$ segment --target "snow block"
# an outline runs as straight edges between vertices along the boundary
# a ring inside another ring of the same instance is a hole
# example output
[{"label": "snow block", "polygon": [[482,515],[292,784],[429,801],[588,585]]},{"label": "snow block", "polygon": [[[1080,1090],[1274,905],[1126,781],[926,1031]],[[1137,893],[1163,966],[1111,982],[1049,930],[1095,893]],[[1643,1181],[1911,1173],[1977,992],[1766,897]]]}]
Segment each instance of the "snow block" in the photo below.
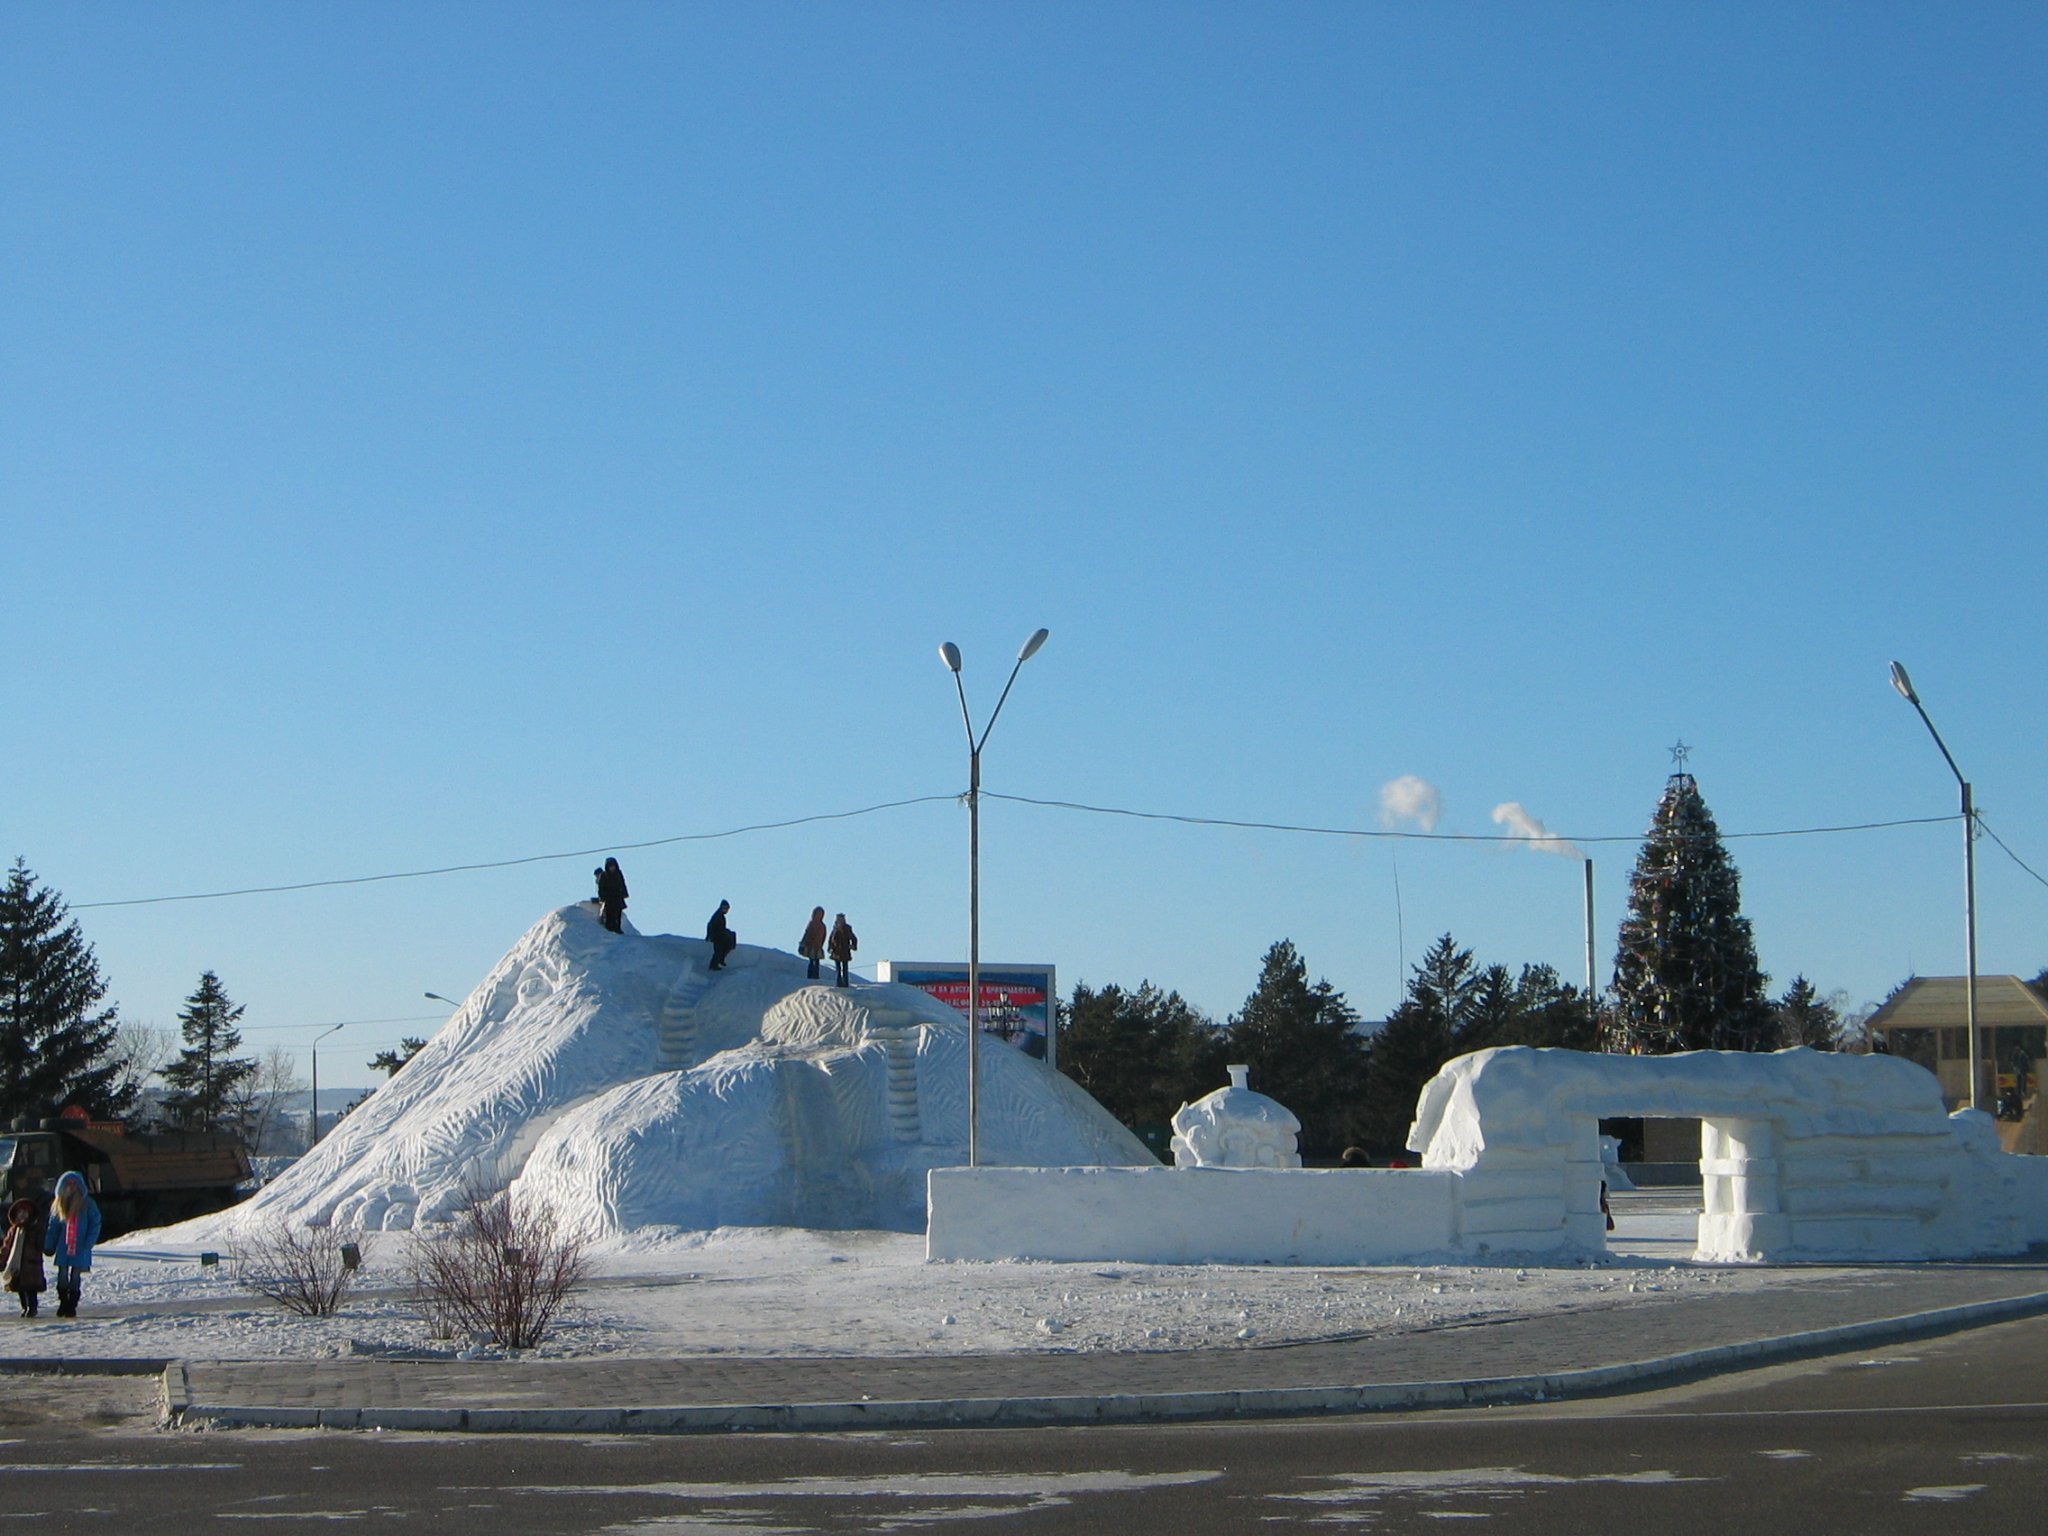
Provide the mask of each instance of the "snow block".
[{"label": "snow block", "polygon": [[1026,1168],[935,1168],[928,1178],[928,1260],[1004,1260],[1333,1265],[1440,1259],[1455,1250],[1456,1177],[1415,1170],[1355,1169],[1319,1170],[1244,1168]]}]

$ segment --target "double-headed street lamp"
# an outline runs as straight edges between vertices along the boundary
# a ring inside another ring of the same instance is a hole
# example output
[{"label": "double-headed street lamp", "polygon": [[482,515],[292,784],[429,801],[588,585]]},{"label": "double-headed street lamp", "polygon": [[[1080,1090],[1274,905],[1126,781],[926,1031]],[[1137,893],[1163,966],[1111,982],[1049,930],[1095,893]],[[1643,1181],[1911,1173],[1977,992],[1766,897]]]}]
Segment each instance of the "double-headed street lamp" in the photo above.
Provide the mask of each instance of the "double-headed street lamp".
[{"label": "double-headed street lamp", "polygon": [[969,748],[970,785],[967,797],[970,820],[970,882],[969,901],[970,943],[968,985],[968,1134],[969,1166],[978,1166],[979,933],[978,866],[978,808],[981,752],[1023,663],[1038,651],[1050,634],[1046,628],[1038,628],[1021,647],[1010,677],[978,739],[968,711],[961,674],[962,657],[958,646],[949,641],[942,644],[939,651],[955,682]]},{"label": "double-headed street lamp", "polygon": [[1966,921],[1966,1028],[1968,1048],[1969,1106],[1973,1109],[1983,1109],[1982,1101],[1977,998],[1977,957],[1974,864],[1974,808],[1971,784],[1964,778],[1923,706],[1904,667],[1896,659],[1890,663],[1890,679],[1894,689],[1916,709],[1960,787],[1960,799],[1963,824]]}]

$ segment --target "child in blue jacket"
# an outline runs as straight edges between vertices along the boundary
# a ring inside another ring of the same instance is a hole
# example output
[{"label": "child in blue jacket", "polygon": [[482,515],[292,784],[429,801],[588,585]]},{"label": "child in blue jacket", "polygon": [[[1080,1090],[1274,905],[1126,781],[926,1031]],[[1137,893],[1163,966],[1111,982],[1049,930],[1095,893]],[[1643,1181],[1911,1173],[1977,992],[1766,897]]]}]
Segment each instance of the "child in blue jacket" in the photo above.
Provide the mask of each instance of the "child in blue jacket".
[{"label": "child in blue jacket", "polygon": [[102,1227],[99,1209],[88,1193],[81,1174],[68,1170],[59,1178],[44,1236],[44,1253],[55,1258],[58,1317],[76,1317],[83,1274],[91,1269],[92,1252]]}]

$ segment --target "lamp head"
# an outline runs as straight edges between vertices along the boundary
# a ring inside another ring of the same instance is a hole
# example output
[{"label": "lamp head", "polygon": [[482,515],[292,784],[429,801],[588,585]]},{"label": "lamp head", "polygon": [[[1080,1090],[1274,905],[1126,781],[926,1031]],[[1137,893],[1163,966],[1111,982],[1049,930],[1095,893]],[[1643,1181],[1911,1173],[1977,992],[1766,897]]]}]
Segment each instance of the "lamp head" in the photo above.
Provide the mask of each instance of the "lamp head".
[{"label": "lamp head", "polygon": [[962,663],[960,650],[952,641],[943,642],[939,650],[942,659],[950,671],[956,674],[960,672]]},{"label": "lamp head", "polygon": [[1905,700],[1917,706],[1920,701],[1905,669],[1897,660],[1890,662],[1890,680],[1893,687]]},{"label": "lamp head", "polygon": [[1019,664],[1029,659],[1040,649],[1049,636],[1049,630],[1042,627],[1034,632],[1021,648],[1017,659]]}]

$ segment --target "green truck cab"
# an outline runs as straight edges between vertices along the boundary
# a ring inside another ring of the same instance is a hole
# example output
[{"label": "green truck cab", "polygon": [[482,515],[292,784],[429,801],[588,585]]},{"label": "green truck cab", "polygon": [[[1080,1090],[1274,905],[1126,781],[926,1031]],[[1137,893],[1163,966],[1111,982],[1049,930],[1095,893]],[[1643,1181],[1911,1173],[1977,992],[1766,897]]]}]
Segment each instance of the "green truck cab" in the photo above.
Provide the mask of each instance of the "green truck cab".
[{"label": "green truck cab", "polygon": [[93,1121],[72,1110],[31,1130],[22,1120],[0,1134],[0,1208],[17,1198],[48,1200],[61,1173],[77,1171],[102,1212],[102,1237],[111,1238],[136,1229],[164,1225],[220,1210],[238,1201],[253,1173],[246,1147],[238,1136],[227,1132],[132,1133],[119,1121]]}]

